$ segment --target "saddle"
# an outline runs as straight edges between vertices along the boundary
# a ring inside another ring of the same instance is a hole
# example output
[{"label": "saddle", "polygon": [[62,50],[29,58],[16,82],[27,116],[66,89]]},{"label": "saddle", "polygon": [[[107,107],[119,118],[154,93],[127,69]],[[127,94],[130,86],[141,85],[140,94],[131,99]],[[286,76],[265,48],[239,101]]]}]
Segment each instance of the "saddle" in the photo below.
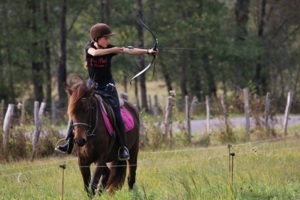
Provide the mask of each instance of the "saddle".
[{"label": "saddle", "polygon": [[[108,101],[106,97],[98,94],[94,94],[97,99],[99,103],[99,106],[100,112],[103,117],[105,124],[106,128],[108,132],[111,136],[114,136],[115,132],[119,132],[119,131],[116,124],[115,115],[112,108]],[[125,108],[124,104],[125,104],[123,100],[119,98],[119,99],[121,114],[124,123],[125,129],[126,133],[134,128],[134,121],[132,116],[130,112]]]}]

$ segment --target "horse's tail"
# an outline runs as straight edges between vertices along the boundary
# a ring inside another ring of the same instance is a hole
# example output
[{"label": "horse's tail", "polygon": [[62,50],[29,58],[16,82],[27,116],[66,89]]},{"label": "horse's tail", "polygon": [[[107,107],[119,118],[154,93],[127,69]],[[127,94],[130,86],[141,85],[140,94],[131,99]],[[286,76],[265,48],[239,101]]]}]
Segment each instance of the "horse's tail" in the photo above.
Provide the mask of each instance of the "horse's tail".
[{"label": "horse's tail", "polygon": [[112,193],[116,190],[121,189],[124,184],[126,176],[127,162],[128,161],[122,161],[119,160],[111,162],[110,173],[109,179],[107,183],[106,188],[108,192]]}]

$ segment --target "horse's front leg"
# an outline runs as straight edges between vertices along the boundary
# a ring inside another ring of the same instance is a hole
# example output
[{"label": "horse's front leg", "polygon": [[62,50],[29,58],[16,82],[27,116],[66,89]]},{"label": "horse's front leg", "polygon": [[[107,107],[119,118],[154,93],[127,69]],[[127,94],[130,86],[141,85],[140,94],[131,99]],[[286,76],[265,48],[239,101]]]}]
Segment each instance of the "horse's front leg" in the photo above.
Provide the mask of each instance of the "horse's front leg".
[{"label": "horse's front leg", "polygon": [[102,192],[103,188],[104,190],[106,186],[110,175],[110,170],[106,164],[106,167],[104,167],[102,175],[101,184],[100,192]]},{"label": "horse's front leg", "polygon": [[91,192],[89,190],[89,185],[91,177],[90,166],[90,162],[89,164],[83,161],[83,159],[78,158],[78,161],[80,170],[83,180],[84,184],[84,188],[87,193]]},{"label": "horse's front leg", "polygon": [[132,190],[136,180],[137,161],[138,154],[139,148],[138,140],[130,150],[130,158],[128,162],[129,162],[129,172],[127,180],[128,180],[128,185],[130,190]]},{"label": "horse's front leg", "polygon": [[91,189],[93,194],[95,194],[95,193],[97,189],[97,185],[98,187],[99,181],[101,176],[105,170],[106,167],[107,169],[107,165],[105,163],[103,164],[104,163],[101,164],[97,163],[96,166],[93,176],[91,183]]}]

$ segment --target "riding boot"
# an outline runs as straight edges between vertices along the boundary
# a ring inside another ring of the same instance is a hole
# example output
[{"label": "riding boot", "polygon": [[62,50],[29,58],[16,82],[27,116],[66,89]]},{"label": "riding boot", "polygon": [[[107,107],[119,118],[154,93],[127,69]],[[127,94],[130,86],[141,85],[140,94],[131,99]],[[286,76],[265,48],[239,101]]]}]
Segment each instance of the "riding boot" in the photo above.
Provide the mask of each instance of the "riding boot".
[{"label": "riding boot", "polygon": [[118,151],[118,156],[119,160],[129,160],[130,158],[129,151],[126,145],[125,135],[125,131],[119,131],[119,133],[120,147]]},{"label": "riding boot", "polygon": [[125,160],[129,160],[130,158],[129,152],[128,148],[124,145],[125,146],[121,146],[119,149],[118,154],[118,159],[122,161]]},{"label": "riding boot", "polygon": [[62,153],[66,153],[71,154],[73,149],[74,143],[74,138],[73,131],[72,120],[69,120],[67,132],[66,143],[62,145],[58,145],[55,149],[57,151]]}]

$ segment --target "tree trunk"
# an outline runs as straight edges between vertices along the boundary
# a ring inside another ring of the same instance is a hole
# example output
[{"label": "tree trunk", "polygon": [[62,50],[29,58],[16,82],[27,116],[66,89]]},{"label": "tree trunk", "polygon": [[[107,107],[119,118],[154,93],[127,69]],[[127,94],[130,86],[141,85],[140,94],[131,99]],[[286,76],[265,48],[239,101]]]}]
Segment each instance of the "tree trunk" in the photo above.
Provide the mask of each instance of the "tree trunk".
[{"label": "tree trunk", "polygon": [[192,93],[197,97],[199,101],[202,101],[202,96],[201,92],[202,90],[201,79],[199,71],[194,70],[196,71],[193,74],[193,79],[192,77],[193,82],[191,87],[192,89]]},{"label": "tree trunk", "polygon": [[[256,90],[257,94],[265,94],[267,89],[266,77],[263,74],[263,68],[262,64],[258,62],[256,66],[255,73],[255,78],[254,78],[256,85]],[[258,30],[258,34],[259,40],[260,38],[263,43],[264,30],[265,26],[265,22],[266,6],[266,0],[262,0],[261,3],[261,13],[259,25]]]},{"label": "tree trunk", "polygon": [[[1,70],[0,74],[1,79],[0,81],[1,87],[0,89],[5,89],[8,87],[9,91],[7,93],[3,94],[2,93],[2,98],[4,97],[8,97],[6,100],[9,102],[15,102],[15,91],[13,77],[13,70],[11,56],[11,45],[8,45],[8,42],[5,42],[0,48],[4,48],[2,49],[0,49],[2,53],[2,50],[7,52],[7,65],[8,73],[9,74],[5,75],[5,71],[6,71],[4,67],[5,66],[4,62],[5,56],[0,55],[0,66]],[[9,14],[9,9],[4,6],[3,19],[4,17],[3,22],[2,26],[1,26],[4,37],[5,35],[9,35],[9,31],[8,33],[9,28],[8,23],[3,23],[5,22],[7,22],[9,17],[8,12]],[[8,84],[6,83],[5,85],[5,79],[6,75],[8,78]],[[1,92],[6,91],[4,90]]]},{"label": "tree trunk", "polygon": [[162,62],[160,62],[161,70],[167,87],[167,93],[169,93],[169,91],[173,90],[171,79],[171,78],[167,70],[167,69],[166,65]]},{"label": "tree trunk", "polygon": [[247,28],[246,26],[248,21],[249,5],[249,0],[237,0],[236,3],[235,11],[237,26],[237,38],[243,40],[244,40],[247,35]]},{"label": "tree trunk", "polygon": [[138,81],[136,78],[134,81],[134,92],[135,96],[136,104],[137,109],[140,110],[140,105],[138,97],[139,96],[138,91]]},{"label": "tree trunk", "polygon": [[[180,64],[180,81],[181,97],[183,103],[185,99],[186,94],[187,96],[188,94],[188,93],[186,81],[186,64],[187,63],[183,62],[181,63]],[[182,55],[182,61],[185,61],[185,55]]]},{"label": "tree trunk", "polygon": [[100,9],[101,9],[100,13],[101,17],[101,22],[108,24],[110,24],[110,0],[101,0],[100,5],[101,3]]},{"label": "tree trunk", "polygon": [[106,23],[108,23],[106,21],[105,8],[105,4],[106,0],[101,0],[101,4],[100,8],[101,12],[100,10],[101,20],[100,18],[101,22]]},{"label": "tree trunk", "polygon": [[[41,62],[42,58],[41,50],[41,46],[36,40],[32,42],[32,48],[30,49],[31,55],[32,77],[34,88],[34,97],[36,101],[43,101],[44,97],[43,92],[43,84],[42,86],[43,80],[43,63]],[[36,20],[37,20],[38,6],[35,1],[31,1],[29,2],[30,10],[32,13],[30,21],[30,28],[35,36],[38,36],[39,33]]]},{"label": "tree trunk", "polygon": [[[189,73],[191,76],[193,81],[190,82],[190,89],[191,87],[190,93],[198,98],[199,102],[200,101],[202,100],[201,91],[203,90],[202,88],[200,72],[198,67],[194,66],[192,65],[194,64],[189,64],[191,65],[190,68],[191,74]],[[196,60],[198,55],[193,52],[194,51],[189,51],[189,56],[191,61],[192,61]]]},{"label": "tree trunk", "polygon": [[59,103],[59,107],[61,108],[66,107],[67,101],[67,96],[64,90],[64,83],[66,83],[66,20],[67,8],[67,4],[66,0],[62,0],[62,8],[61,17],[60,32],[61,36],[60,41],[60,54],[58,72],[58,83]]},{"label": "tree trunk", "polygon": [[110,4],[110,0],[106,0],[106,15],[107,19],[106,20],[109,25],[110,23],[111,14],[110,11],[111,5]]},{"label": "tree trunk", "polygon": [[[144,73],[139,76],[140,83],[141,101],[141,109],[147,112],[148,112],[147,98],[146,83],[146,78],[145,73]],[[140,48],[144,48],[143,27],[138,24],[137,23],[138,41],[138,47]],[[140,14],[141,19],[143,18],[142,15],[142,2],[141,0],[137,0],[136,3],[136,12]],[[139,71],[143,70],[145,66],[144,55],[139,55],[138,60],[140,61],[138,61],[140,68],[139,66]]]},{"label": "tree trunk", "polygon": [[127,93],[127,79],[128,79],[126,71],[124,69],[123,74],[123,80],[124,92]]},{"label": "tree trunk", "polygon": [[[15,102],[16,97],[15,92],[13,77],[12,65],[10,53],[8,53],[8,58],[9,74],[9,84],[10,96],[9,96],[11,101],[14,102]],[[10,49],[8,49],[8,52],[10,52]]]},{"label": "tree trunk", "polygon": [[217,92],[216,86],[213,73],[211,72],[210,67],[211,67],[209,63],[208,56],[206,53],[203,57],[204,63],[204,70],[206,74],[207,80],[208,89],[208,93],[210,97],[212,96],[216,97],[217,96],[216,92]]},{"label": "tree trunk", "polygon": [[[44,42],[45,62],[46,72],[46,80],[48,80],[46,83],[46,105],[50,106],[51,104],[51,94],[52,88],[51,84],[52,80],[51,75],[50,58],[51,56],[50,49],[50,45],[49,40],[45,37],[46,38]],[[44,20],[45,24],[47,24],[49,23],[48,16],[48,1],[43,1],[43,8]]]}]

